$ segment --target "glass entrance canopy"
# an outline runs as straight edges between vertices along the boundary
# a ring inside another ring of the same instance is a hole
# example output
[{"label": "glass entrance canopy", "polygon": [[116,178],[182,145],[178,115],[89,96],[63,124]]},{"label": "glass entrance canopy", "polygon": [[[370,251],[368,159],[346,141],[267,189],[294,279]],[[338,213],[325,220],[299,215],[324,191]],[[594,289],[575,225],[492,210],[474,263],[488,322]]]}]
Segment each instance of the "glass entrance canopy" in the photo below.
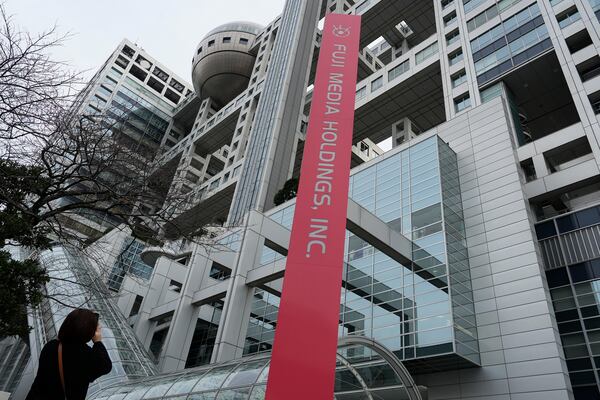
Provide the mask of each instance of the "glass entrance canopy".
[{"label": "glass entrance canopy", "polygon": [[[264,400],[270,360],[269,354],[261,354],[224,363],[190,369],[180,372],[142,379],[125,384],[117,384],[95,393],[89,399],[98,400],[134,400],[149,399],[198,400]],[[373,342],[352,339],[342,339],[338,348],[334,399],[340,400],[417,400],[426,399],[426,389],[422,387],[417,388],[410,375],[398,360],[387,350]]]}]

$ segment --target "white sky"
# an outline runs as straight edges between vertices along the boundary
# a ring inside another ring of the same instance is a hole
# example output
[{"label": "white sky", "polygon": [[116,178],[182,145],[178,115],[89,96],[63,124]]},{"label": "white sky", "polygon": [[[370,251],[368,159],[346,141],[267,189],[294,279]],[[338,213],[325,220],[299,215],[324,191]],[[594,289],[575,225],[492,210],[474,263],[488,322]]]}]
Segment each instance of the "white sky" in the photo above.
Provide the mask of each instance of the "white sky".
[{"label": "white sky", "polygon": [[[54,54],[56,59],[67,62],[77,70],[87,70],[87,75],[91,77],[123,38],[128,38],[139,45],[160,62],[191,84],[191,60],[197,45],[207,32],[220,25],[231,21],[244,20],[266,25],[282,12],[285,0],[98,0],[4,0],[4,5],[16,24],[23,30],[35,33],[46,30],[56,24],[59,32],[73,35]],[[391,140],[379,144],[386,151],[391,148]]]},{"label": "white sky", "polygon": [[63,34],[69,32],[74,35],[55,54],[56,58],[69,62],[76,70],[90,70],[89,77],[102,64],[122,39],[126,37],[141,46],[151,55],[188,82],[191,81],[191,60],[196,46],[205,34],[218,25],[237,20],[246,20],[265,25],[282,12],[285,0],[101,0],[5,0],[4,4],[9,14],[14,15],[14,22],[24,30],[32,32],[39,32],[47,29],[56,23]]}]

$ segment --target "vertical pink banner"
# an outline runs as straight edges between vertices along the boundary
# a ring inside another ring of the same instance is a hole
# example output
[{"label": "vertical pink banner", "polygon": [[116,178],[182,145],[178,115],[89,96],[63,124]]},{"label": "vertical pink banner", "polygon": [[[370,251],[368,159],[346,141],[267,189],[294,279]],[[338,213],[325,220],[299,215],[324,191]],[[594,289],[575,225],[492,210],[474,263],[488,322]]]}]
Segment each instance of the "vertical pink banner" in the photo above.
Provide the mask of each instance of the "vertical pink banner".
[{"label": "vertical pink banner", "polygon": [[330,14],[326,17],[318,63],[293,224],[266,394],[266,400],[333,400],[343,263],[349,180],[360,33],[360,17],[340,14]]}]

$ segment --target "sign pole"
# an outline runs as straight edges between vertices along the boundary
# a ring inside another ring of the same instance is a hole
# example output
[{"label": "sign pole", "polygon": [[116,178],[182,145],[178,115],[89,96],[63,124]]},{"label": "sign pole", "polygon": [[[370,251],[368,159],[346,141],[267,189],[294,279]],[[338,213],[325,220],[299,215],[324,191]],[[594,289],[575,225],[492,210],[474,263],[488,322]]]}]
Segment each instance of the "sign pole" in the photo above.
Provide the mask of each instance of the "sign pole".
[{"label": "sign pole", "polygon": [[266,400],[333,400],[335,373],[348,194],[361,19],[358,15],[330,14],[326,17],[317,69],[298,192],[277,323],[266,395]]}]

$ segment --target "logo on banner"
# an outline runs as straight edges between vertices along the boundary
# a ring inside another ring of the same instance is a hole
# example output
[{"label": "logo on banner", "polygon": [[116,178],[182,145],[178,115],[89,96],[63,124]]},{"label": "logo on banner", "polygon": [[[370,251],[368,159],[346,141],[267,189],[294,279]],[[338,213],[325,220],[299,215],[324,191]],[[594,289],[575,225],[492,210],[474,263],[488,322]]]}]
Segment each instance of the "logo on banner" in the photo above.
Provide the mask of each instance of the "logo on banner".
[{"label": "logo on banner", "polygon": [[350,36],[350,29],[349,27],[339,26],[334,26],[333,29],[333,35],[340,38],[344,38]]}]

